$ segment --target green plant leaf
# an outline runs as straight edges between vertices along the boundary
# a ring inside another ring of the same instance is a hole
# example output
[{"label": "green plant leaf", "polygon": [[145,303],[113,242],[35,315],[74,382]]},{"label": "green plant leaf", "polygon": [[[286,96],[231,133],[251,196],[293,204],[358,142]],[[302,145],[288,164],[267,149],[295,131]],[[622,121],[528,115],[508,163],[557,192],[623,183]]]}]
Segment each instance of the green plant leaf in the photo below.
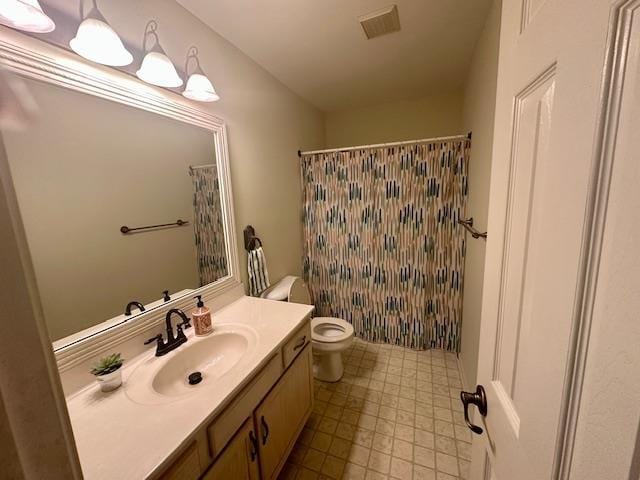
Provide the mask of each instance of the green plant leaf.
[{"label": "green plant leaf", "polygon": [[96,376],[100,376],[108,374],[113,372],[119,369],[122,365],[124,361],[122,358],[120,353],[114,353],[99,360],[99,362],[94,365],[90,372],[91,373]]}]

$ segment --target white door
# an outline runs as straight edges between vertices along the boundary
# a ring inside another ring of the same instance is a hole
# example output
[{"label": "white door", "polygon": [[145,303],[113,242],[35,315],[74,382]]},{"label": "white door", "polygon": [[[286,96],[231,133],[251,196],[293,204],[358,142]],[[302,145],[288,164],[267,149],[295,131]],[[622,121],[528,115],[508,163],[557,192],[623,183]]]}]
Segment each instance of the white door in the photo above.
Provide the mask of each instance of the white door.
[{"label": "white door", "polygon": [[474,422],[485,430],[480,436],[475,436],[471,479],[540,480],[561,478],[563,450],[567,436],[567,406],[572,390],[576,328],[580,323],[581,296],[588,228],[591,185],[596,175],[598,118],[602,111],[601,98],[611,14],[622,2],[611,0],[503,0],[494,143],[479,357],[478,381],[486,391],[487,414],[484,418],[475,408]]}]

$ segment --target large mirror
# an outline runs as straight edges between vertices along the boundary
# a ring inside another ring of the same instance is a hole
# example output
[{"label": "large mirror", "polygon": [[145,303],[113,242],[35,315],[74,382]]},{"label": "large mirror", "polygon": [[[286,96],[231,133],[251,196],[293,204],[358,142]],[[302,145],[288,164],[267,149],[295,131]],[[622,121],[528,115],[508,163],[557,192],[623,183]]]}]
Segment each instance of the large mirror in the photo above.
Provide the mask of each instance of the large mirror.
[{"label": "large mirror", "polygon": [[54,347],[62,347],[76,340],[130,320],[141,313],[139,307],[128,302],[139,302],[147,312],[165,304],[164,290],[173,300],[229,275],[229,248],[225,241],[225,218],[216,150],[216,131],[50,83],[24,78],[25,82],[38,107],[34,118],[24,131],[2,131],[2,137],[15,188],[46,321]]}]

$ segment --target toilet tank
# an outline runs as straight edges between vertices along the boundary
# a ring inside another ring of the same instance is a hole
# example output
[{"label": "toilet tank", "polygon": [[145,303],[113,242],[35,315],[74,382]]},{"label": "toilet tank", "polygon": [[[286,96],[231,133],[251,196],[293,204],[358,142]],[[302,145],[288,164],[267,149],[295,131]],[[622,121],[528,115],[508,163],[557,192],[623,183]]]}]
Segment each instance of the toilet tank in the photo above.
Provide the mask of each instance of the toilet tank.
[{"label": "toilet tank", "polygon": [[292,276],[287,276],[278,282],[261,294],[262,298],[273,300],[284,301],[309,305],[312,304],[308,288],[304,281],[300,277]]}]

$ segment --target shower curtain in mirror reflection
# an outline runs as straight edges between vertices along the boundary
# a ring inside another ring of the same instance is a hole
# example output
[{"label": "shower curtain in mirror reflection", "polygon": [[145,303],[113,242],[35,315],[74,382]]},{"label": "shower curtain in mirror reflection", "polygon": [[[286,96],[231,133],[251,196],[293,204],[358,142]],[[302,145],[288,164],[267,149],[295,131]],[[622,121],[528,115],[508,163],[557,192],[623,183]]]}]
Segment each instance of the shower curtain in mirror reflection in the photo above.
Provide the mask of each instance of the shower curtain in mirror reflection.
[{"label": "shower curtain in mirror reflection", "polygon": [[465,248],[464,230],[456,222],[465,215],[467,192],[467,172],[471,140],[461,139],[443,142],[306,155],[302,158],[302,180],[304,193],[303,224],[305,247],[304,272],[319,315],[340,317],[352,323],[357,336],[370,341],[383,342],[419,349],[436,348],[459,352],[462,303],[462,288]]},{"label": "shower curtain in mirror reflection", "polygon": [[193,200],[194,218],[193,225],[200,283],[203,286],[227,275],[227,262],[222,212],[220,201],[220,188],[216,165],[209,168],[198,168],[189,170],[193,182],[194,192]]}]

